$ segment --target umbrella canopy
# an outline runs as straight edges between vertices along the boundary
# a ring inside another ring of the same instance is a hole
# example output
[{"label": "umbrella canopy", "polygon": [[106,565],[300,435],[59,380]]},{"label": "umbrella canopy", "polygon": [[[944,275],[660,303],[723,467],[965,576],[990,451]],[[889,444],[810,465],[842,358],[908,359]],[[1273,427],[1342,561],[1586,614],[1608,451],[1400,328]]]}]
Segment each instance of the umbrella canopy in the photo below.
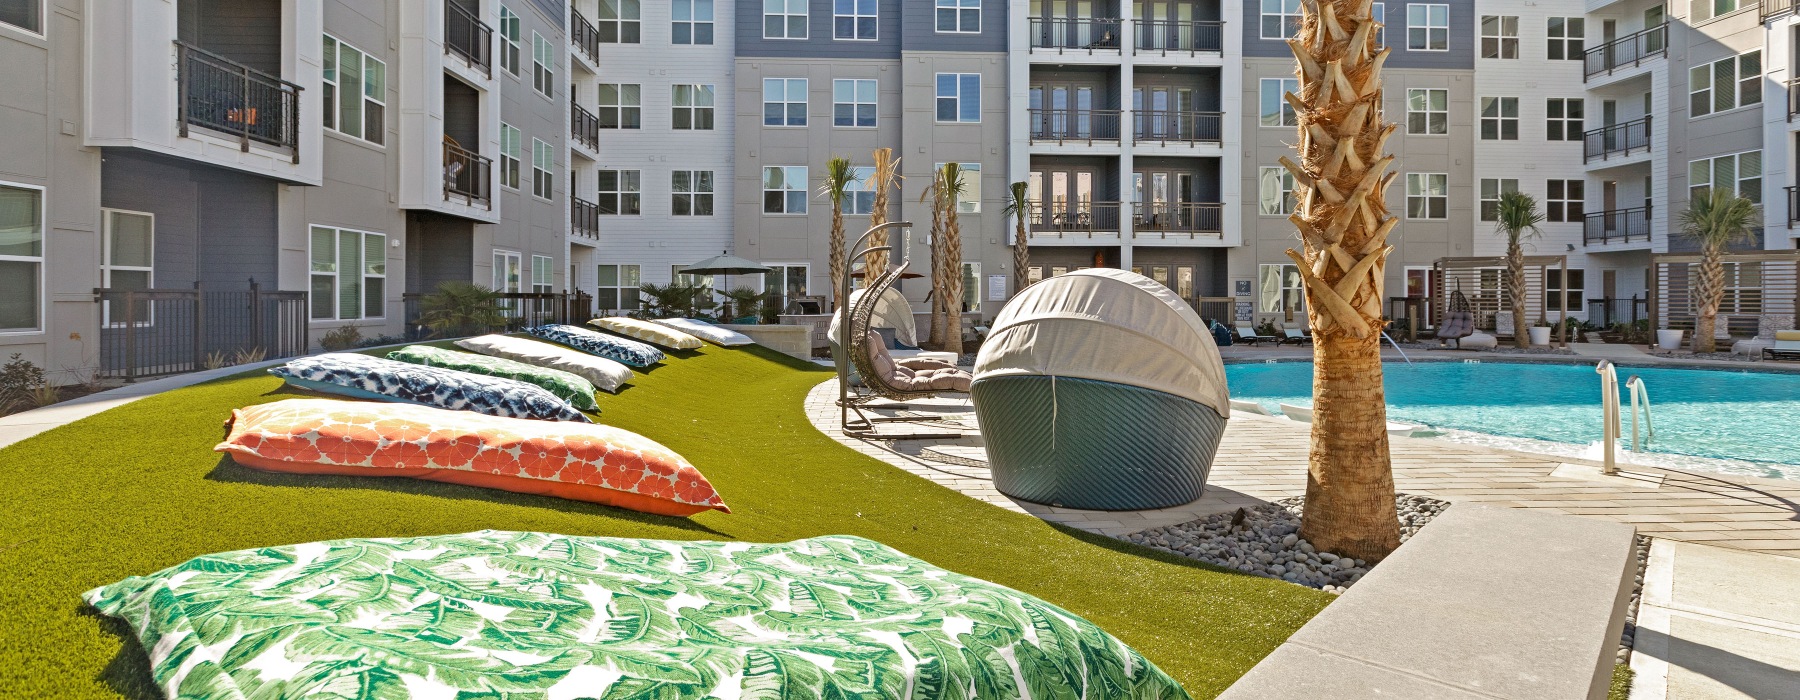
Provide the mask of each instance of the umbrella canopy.
[{"label": "umbrella canopy", "polygon": [[680,272],[686,274],[704,275],[708,274],[729,275],[756,274],[771,271],[769,267],[744,258],[722,253],[722,254],[684,267]]}]

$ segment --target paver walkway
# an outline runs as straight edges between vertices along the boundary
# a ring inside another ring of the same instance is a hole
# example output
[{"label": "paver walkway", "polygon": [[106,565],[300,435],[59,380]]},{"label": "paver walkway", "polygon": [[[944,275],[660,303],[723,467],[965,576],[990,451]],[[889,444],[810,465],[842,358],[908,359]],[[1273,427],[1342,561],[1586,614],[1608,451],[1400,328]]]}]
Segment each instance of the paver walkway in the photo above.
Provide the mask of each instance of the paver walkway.
[{"label": "paver walkway", "polygon": [[[1624,477],[1599,477],[1596,468],[1561,458],[1526,454],[1440,440],[1395,438],[1390,450],[1398,490],[1455,501],[1475,501],[1632,523],[1651,536],[1800,558],[1800,482],[1631,466]],[[1003,507],[1094,532],[1116,536],[1304,493],[1309,435],[1307,426],[1284,419],[1234,412],[1209,477],[1206,496],[1192,504],[1156,511],[1107,512],[1074,510],[1016,501],[995,491],[979,458],[978,440],[950,441],[944,451],[971,457],[955,465],[914,456],[928,444],[918,442],[874,443],[844,437],[839,431],[833,379],[825,381],[808,394],[807,411],[815,426],[848,446],[950,488]],[[918,413],[935,413],[973,428],[971,409],[965,398],[909,402]],[[907,431],[906,424],[887,423],[882,430]]]},{"label": "paver walkway", "polygon": [[1800,698],[1800,564],[1800,560],[1659,539],[1652,545],[1638,617],[1631,665],[1635,673],[1631,700],[1758,698]]}]

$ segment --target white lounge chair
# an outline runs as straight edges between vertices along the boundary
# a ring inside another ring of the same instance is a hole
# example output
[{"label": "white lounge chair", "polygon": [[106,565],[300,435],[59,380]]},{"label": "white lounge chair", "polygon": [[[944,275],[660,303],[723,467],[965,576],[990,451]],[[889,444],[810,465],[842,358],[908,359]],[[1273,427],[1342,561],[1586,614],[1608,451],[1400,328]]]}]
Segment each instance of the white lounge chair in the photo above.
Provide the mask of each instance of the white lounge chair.
[{"label": "white lounge chair", "polygon": [[1773,346],[1763,349],[1762,353],[1763,359],[1774,360],[1800,360],[1800,330],[1776,331]]},{"label": "white lounge chair", "polygon": [[[1284,416],[1297,422],[1312,423],[1312,408],[1308,406],[1303,406],[1283,403],[1278,405]],[[1420,426],[1389,421],[1387,425],[1387,432],[1392,437],[1408,437],[1418,430]]]},{"label": "white lounge chair", "polygon": [[1293,343],[1299,345],[1311,344],[1312,338],[1299,329],[1283,328],[1282,331],[1283,335],[1279,340],[1278,344]]},{"label": "white lounge chair", "polygon": [[1261,335],[1255,331],[1251,325],[1246,323],[1239,323],[1234,325],[1234,330],[1237,336],[1237,340],[1247,344],[1254,345],[1259,342],[1266,341],[1273,341],[1278,340],[1274,337]]}]

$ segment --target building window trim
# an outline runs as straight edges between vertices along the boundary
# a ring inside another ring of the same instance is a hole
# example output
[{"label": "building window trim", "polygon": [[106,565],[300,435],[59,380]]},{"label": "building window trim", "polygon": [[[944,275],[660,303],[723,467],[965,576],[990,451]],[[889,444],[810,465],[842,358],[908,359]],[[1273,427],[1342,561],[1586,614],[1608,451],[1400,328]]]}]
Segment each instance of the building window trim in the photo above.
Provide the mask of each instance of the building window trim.
[{"label": "building window trim", "polygon": [[[935,11],[933,20],[935,32],[941,34],[980,34],[981,28],[982,0],[936,0],[934,7]],[[947,18],[952,19],[949,23],[950,29],[945,28]]]},{"label": "building window trim", "polygon": [[533,151],[533,196],[546,201],[554,201],[554,174],[555,168],[554,151],[550,144],[534,137],[532,141]]},{"label": "building window trim", "polygon": [[553,293],[555,289],[554,276],[555,264],[553,256],[533,254],[531,258],[531,289],[533,293],[544,294]]},{"label": "building window trim", "polygon": [[35,19],[37,26],[36,30],[23,26],[0,20],[0,28],[4,28],[32,38],[41,39],[47,39],[48,4],[49,0],[35,0],[37,15]]},{"label": "building window trim", "polygon": [[1448,221],[1448,173],[1406,173],[1406,219],[1418,221]]},{"label": "building window trim", "polygon": [[[154,253],[155,249],[155,216],[154,212],[138,211],[103,207],[100,258],[101,286],[107,289],[115,289],[114,272],[143,273],[145,282],[141,289],[155,289]],[[150,220],[149,233],[144,252],[149,265],[131,265],[114,262],[114,237],[115,215],[140,217]],[[124,328],[126,322],[113,320],[110,301],[102,305],[102,328]],[[146,317],[134,319],[132,325],[139,327],[149,327],[154,325],[154,305],[145,304]]]},{"label": "building window trim", "polygon": [[[1690,101],[1688,106],[1690,119],[1701,119],[1761,106],[1764,100],[1762,81],[1765,68],[1762,49],[1755,49],[1743,53],[1725,57],[1690,67],[1689,88]],[[1732,89],[1726,93],[1719,92],[1720,73],[1721,69],[1729,69]],[[1720,108],[1720,101],[1727,95],[1731,102],[1730,106]],[[1697,104],[1700,99],[1707,100],[1706,111],[1702,111]],[[1703,76],[1706,87],[1694,88]]]},{"label": "building window trim", "polygon": [[1498,60],[1516,60],[1520,58],[1519,16],[1502,15],[1483,15],[1480,22],[1480,58]]},{"label": "building window trim", "polygon": [[43,186],[0,180],[0,189],[18,189],[36,193],[35,211],[36,247],[37,256],[0,254],[0,263],[25,263],[35,265],[34,269],[36,293],[36,303],[33,312],[34,328],[0,328],[0,336],[7,336],[40,334],[45,331],[48,309],[48,298],[45,249],[47,242],[45,232],[47,221],[46,207],[47,189]]},{"label": "building window trim", "polygon": [[1304,282],[1297,265],[1290,263],[1264,263],[1258,265],[1258,295],[1256,309],[1258,313],[1269,314],[1303,313],[1306,309]]},{"label": "building window trim", "polygon": [[[642,84],[602,83],[596,86],[596,118],[600,129],[635,130],[642,128]],[[633,88],[636,94],[627,103],[627,88]],[[606,92],[609,87],[613,91],[609,102]]]},{"label": "building window trim", "polygon": [[534,90],[546,99],[554,99],[555,79],[555,60],[554,45],[547,39],[540,34],[534,31],[533,36],[534,53],[533,66]]},{"label": "building window trim", "polygon": [[[641,308],[639,293],[641,282],[641,268],[640,264],[614,263],[602,263],[596,265],[596,308],[602,312],[617,311],[635,311]],[[612,282],[608,285],[606,272],[608,268],[612,268]]]},{"label": "building window trim", "polygon": [[671,4],[671,41],[673,45],[693,46],[714,45],[716,38],[715,23],[716,9],[713,0],[673,0]]},{"label": "building window trim", "polygon": [[[386,315],[388,235],[384,233],[320,224],[308,224],[309,297],[310,320],[323,322],[367,320],[384,320]],[[344,252],[342,248],[346,236],[354,237],[362,247],[357,252],[356,262],[362,269],[360,275],[349,275],[358,281],[357,316],[344,316],[343,284],[346,276]],[[331,242],[331,259],[328,263],[318,259],[318,244],[321,233],[329,234]],[[369,315],[370,280],[379,280],[379,289],[374,296],[382,315]],[[318,304],[320,278],[330,279],[330,304]],[[379,262],[371,263],[369,254],[373,251],[380,251]],[[319,314],[322,308],[331,311],[329,316]]]},{"label": "building window trim", "polygon": [[1408,20],[1407,25],[1408,39],[1407,50],[1422,52],[1449,52],[1448,32],[1451,23],[1449,19],[1450,5],[1441,4],[1415,3],[1407,5]]},{"label": "building window trim", "polygon": [[1546,141],[1567,141],[1582,142],[1585,124],[1585,98],[1546,98]]},{"label": "building window trim", "polygon": [[877,79],[833,79],[833,126],[839,128],[876,128],[879,124],[879,85]]},{"label": "building window trim", "polygon": [[[1260,38],[1266,40],[1285,40],[1296,36],[1301,13],[1301,0],[1260,0]],[[1271,35],[1271,29],[1276,30]]]},{"label": "building window trim", "polygon": [[1519,97],[1483,97],[1478,100],[1479,113],[1478,139],[1486,141],[1519,141],[1520,122],[1519,109]]},{"label": "building window trim", "polygon": [[675,130],[711,131],[716,129],[716,86],[711,84],[676,84],[671,86],[671,128]]},{"label": "building window trim", "polygon": [[[833,0],[833,41],[877,41],[879,37],[879,0]],[[849,30],[846,36],[845,28]]]},{"label": "building window trim", "polygon": [[716,212],[715,204],[716,180],[713,170],[673,170],[671,174],[671,216],[689,217],[714,216]]},{"label": "building window trim", "polygon": [[[807,165],[797,166],[762,166],[763,216],[804,216],[808,214],[809,170]],[[779,171],[779,182],[771,177]],[[781,203],[778,207],[772,206],[777,202]]]},{"label": "building window trim", "polygon": [[1408,88],[1406,106],[1407,114],[1407,136],[1448,136],[1448,90],[1441,88]]},{"label": "building window trim", "polygon": [[[808,78],[763,78],[763,126],[773,128],[806,127],[809,121],[808,108],[810,84]],[[771,107],[775,108],[779,113],[771,113]],[[771,89],[777,90],[772,95]]]},{"label": "building window trim", "polygon": [[[778,40],[801,41],[808,39],[810,33],[809,0],[772,0],[781,5],[781,12],[769,12],[769,0],[765,0],[763,10],[763,19],[762,38],[766,40]],[[771,18],[775,18],[782,30],[780,35],[771,35]]]},{"label": "building window trim", "polygon": [[1548,60],[1585,60],[1585,17],[1565,17],[1557,16],[1546,18],[1546,56]]},{"label": "building window trim", "polygon": [[[1739,196],[1749,199],[1758,206],[1762,205],[1762,184],[1766,174],[1761,148],[1693,160],[1689,161],[1688,180],[1690,198],[1699,196],[1700,192],[1714,185],[1714,179],[1722,174],[1720,161],[1730,159],[1731,179]],[[1755,157],[1755,173],[1747,177],[1743,168],[1747,155]],[[1704,179],[1697,176],[1701,171],[1695,168],[1705,163]]]},{"label": "building window trim", "polygon": [[[936,112],[934,116],[937,124],[979,124],[981,120],[981,101],[982,77],[980,73],[954,73],[940,72],[935,74],[936,84]],[[955,118],[945,120],[946,103],[950,108],[950,112]],[[946,94],[947,86],[950,94]],[[968,94],[972,89],[973,95]]]},{"label": "building window trim", "polygon": [[521,184],[522,142],[522,131],[502,121],[500,144],[500,183],[505,189],[518,190]]},{"label": "building window trim", "polygon": [[639,216],[642,212],[642,170],[601,169],[596,171],[596,208],[599,215],[612,216]]},{"label": "building window trim", "polygon": [[1552,223],[1583,223],[1585,219],[1585,179],[1554,179],[1546,180],[1545,199],[1545,221]]},{"label": "building window trim", "polygon": [[[1298,124],[1298,117],[1291,103],[1286,100],[1283,95],[1289,92],[1299,94],[1299,82],[1297,78],[1260,78],[1259,83],[1259,128],[1295,128]],[[1273,113],[1269,112],[1271,104],[1276,108]]]},{"label": "building window trim", "polygon": [[1501,195],[1508,193],[1519,193],[1519,180],[1514,178],[1481,178],[1478,184],[1478,191],[1477,212],[1479,221],[1486,222],[1494,222],[1498,220],[1497,209]]},{"label": "building window trim", "polygon": [[1282,166],[1264,166],[1259,169],[1258,188],[1258,206],[1257,215],[1263,217],[1285,217],[1293,213],[1297,207],[1297,183],[1292,173]]},{"label": "building window trim", "polygon": [[[521,252],[496,248],[492,252],[491,279],[493,291],[501,293],[515,293],[524,291],[525,281],[524,259]],[[513,310],[504,306],[504,310]],[[502,304],[509,303],[502,300]]]},{"label": "building window trim", "polygon": [[[384,147],[387,127],[386,112],[386,62],[329,34],[324,34],[324,42],[332,47],[321,72],[322,105],[324,109],[324,129],[364,143]],[[342,61],[345,49],[357,55],[361,101],[357,113],[357,133],[344,129],[344,119]],[[381,122],[376,129],[370,130],[371,117],[378,118]],[[372,64],[381,68],[372,77],[368,68]]]},{"label": "building window trim", "polygon": [[522,52],[520,31],[522,19],[506,5],[500,5],[500,21],[497,33],[501,41],[500,54],[501,68],[515,78],[520,77]]}]

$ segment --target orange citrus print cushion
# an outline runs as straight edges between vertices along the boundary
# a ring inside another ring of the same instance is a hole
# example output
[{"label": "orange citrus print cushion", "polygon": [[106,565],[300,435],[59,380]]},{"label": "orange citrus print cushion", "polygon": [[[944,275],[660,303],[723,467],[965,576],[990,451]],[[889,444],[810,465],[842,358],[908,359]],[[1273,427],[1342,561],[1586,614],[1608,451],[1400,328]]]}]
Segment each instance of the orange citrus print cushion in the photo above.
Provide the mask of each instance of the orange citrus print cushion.
[{"label": "orange citrus print cushion", "polygon": [[709,509],[730,512],[703,475],[679,454],[641,435],[605,425],[524,420],[404,404],[351,402],[317,399],[292,399],[234,410],[226,440],[214,448],[248,467],[281,472],[367,476],[402,476],[592,502],[656,514],[685,517]]}]

